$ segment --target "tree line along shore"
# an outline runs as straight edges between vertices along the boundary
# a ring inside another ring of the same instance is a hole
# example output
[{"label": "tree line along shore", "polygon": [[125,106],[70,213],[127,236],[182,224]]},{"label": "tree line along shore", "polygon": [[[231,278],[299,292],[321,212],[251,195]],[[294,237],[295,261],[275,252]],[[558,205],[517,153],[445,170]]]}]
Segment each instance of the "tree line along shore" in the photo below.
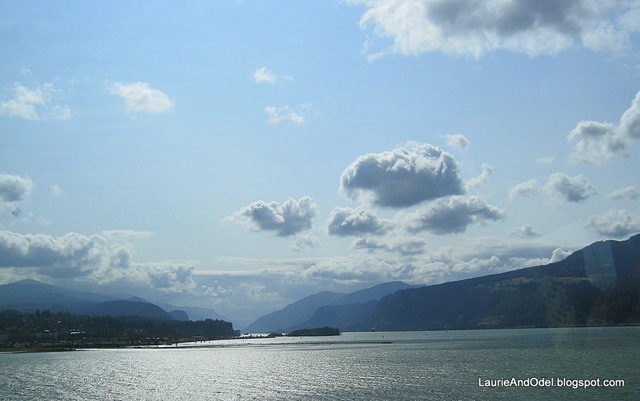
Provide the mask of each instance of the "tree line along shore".
[{"label": "tree line along shore", "polygon": [[194,321],[167,320],[133,316],[95,316],[37,310],[33,313],[25,313],[14,310],[2,310],[0,314],[0,350],[55,350],[85,348],[106,348],[170,344],[189,341],[203,341],[232,338],[239,335],[230,322],[209,319]]}]

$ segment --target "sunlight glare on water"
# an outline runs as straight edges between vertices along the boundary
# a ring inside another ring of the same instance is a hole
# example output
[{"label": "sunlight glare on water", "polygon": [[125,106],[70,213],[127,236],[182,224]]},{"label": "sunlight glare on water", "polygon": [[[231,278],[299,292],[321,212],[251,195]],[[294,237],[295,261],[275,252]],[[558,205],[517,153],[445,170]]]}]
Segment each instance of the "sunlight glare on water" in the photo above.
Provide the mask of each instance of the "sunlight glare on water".
[{"label": "sunlight glare on water", "polygon": [[[640,381],[637,377],[637,364],[640,357],[640,328],[589,329],[547,329],[385,333],[345,333],[339,337],[327,338],[240,340],[203,344],[216,346],[194,348],[184,347],[40,353],[6,353],[0,355],[0,399],[22,400],[33,399],[66,400],[318,400],[468,399],[473,398],[510,399],[639,399]],[[625,387],[575,389],[563,387],[480,387],[477,379],[513,378],[524,379],[531,377],[563,377],[579,379],[625,379]]]}]

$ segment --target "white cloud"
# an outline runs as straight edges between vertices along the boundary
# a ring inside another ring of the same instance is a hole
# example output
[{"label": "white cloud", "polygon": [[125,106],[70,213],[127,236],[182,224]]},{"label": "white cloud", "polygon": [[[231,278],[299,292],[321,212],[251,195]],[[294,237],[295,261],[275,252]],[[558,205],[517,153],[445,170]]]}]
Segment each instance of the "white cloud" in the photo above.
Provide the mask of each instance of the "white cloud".
[{"label": "white cloud", "polygon": [[194,266],[188,264],[168,262],[156,263],[132,264],[121,280],[137,282],[143,284],[147,284],[154,288],[166,293],[173,293],[192,292],[198,287],[192,277],[195,270]]},{"label": "white cloud", "polygon": [[391,227],[391,222],[377,217],[374,213],[358,208],[344,208],[336,207],[331,212],[326,224],[329,235],[344,236],[379,235],[383,234]]},{"label": "white cloud", "polygon": [[621,132],[621,135],[627,138],[632,139],[640,139],[640,92],[638,92],[635,97],[630,107],[623,114],[620,119],[620,123],[618,128]]},{"label": "white cloud", "polygon": [[378,251],[393,252],[403,256],[425,255],[427,242],[418,238],[405,238],[390,240],[392,241],[373,238],[357,238],[352,245],[352,249],[361,249],[369,251]]},{"label": "white cloud", "polygon": [[144,113],[155,114],[168,112],[173,109],[173,103],[166,94],[156,89],[151,88],[148,83],[138,81],[130,83],[123,83],[117,82],[109,85],[109,90],[111,94],[117,95],[125,100],[127,113]]},{"label": "white cloud", "polygon": [[539,192],[539,185],[537,180],[533,179],[518,184],[511,189],[509,195],[509,200],[512,201],[516,198],[522,196],[530,196],[535,194]]},{"label": "white cloud", "polygon": [[564,250],[560,248],[555,248],[557,249],[554,249],[548,263],[553,263],[561,261],[573,253],[573,251],[569,250]]},{"label": "white cloud", "polygon": [[147,239],[153,237],[154,233],[149,231],[139,230],[118,229],[116,230],[110,230],[102,231],[101,234],[106,237],[114,239],[120,238],[131,239]]},{"label": "white cloud", "polygon": [[296,234],[311,228],[312,224],[312,219],[317,216],[317,206],[310,197],[303,197],[297,200],[289,199],[281,204],[277,202],[256,201],[247,206],[240,209],[232,214],[228,219],[245,222],[253,231],[262,231],[271,232],[278,236],[284,237]]},{"label": "white cloud", "polygon": [[493,168],[489,164],[483,163],[482,166],[482,170],[480,174],[476,177],[469,179],[465,184],[466,190],[470,192],[475,191],[481,186],[487,183],[488,178],[493,174]]},{"label": "white cloud", "polygon": [[0,269],[16,269],[33,272],[37,277],[46,277],[58,280],[75,280],[102,285],[119,284],[134,284],[148,286],[165,293],[181,292],[193,289],[195,285],[191,279],[192,266],[180,263],[166,262],[141,264],[131,263],[131,249],[115,242],[108,237],[99,235],[85,236],[75,233],[70,233],[57,237],[44,234],[20,234],[7,231],[0,231]]},{"label": "white cloud", "polygon": [[64,190],[57,184],[55,184],[51,186],[50,191],[51,189],[51,194],[56,197],[62,197],[64,194]]},{"label": "white cloud", "polygon": [[569,134],[568,139],[575,142],[574,148],[571,156],[572,160],[580,162],[587,162],[599,165],[604,165],[615,159],[628,155],[626,140],[620,135],[616,126],[609,123],[603,123],[591,121],[581,121]]},{"label": "white cloud", "polygon": [[627,186],[629,187],[622,188],[615,191],[608,196],[609,199],[616,200],[631,200],[636,199],[640,196],[640,192],[636,188],[632,186]]},{"label": "white cloud", "polygon": [[490,270],[494,269],[502,264],[502,262],[500,258],[496,256],[492,256],[487,259],[478,258],[474,258],[469,260],[461,261],[454,264],[451,269],[453,272],[460,273],[474,273],[483,270]]},{"label": "white cloud", "polygon": [[269,124],[276,125],[284,122],[289,121],[297,125],[303,125],[306,121],[307,114],[313,110],[313,105],[306,103],[293,108],[289,106],[274,106],[270,105],[264,108],[269,118],[267,120]]},{"label": "white cloud", "polygon": [[27,120],[44,120],[50,117],[57,120],[68,120],[72,117],[68,105],[61,105],[53,103],[52,99],[55,92],[58,92],[53,85],[49,83],[40,86],[34,89],[29,89],[19,83],[14,83],[14,98],[0,102],[0,114],[9,117],[15,117]]},{"label": "white cloud", "polygon": [[315,236],[311,234],[299,234],[294,237],[294,241],[289,249],[293,251],[299,252],[305,249],[312,249],[317,248],[321,246],[319,239]]},{"label": "white cloud", "polygon": [[541,236],[541,233],[534,229],[531,225],[527,224],[521,227],[516,227],[512,228],[510,232],[510,236],[514,237],[525,238],[532,238]]},{"label": "white cloud", "polygon": [[65,120],[70,120],[71,118],[71,111],[68,105],[53,105],[50,110],[50,116],[55,119],[58,120],[64,121]]},{"label": "white cloud", "polygon": [[587,223],[587,227],[599,234],[606,237],[619,238],[623,238],[640,231],[640,220],[637,216],[633,215],[628,211],[623,209],[621,210],[612,210],[600,215],[592,216]]},{"label": "white cloud", "polygon": [[618,126],[608,122],[581,121],[568,135],[569,141],[575,142],[571,157],[573,161],[591,163],[597,165],[604,165],[616,159],[628,156],[628,148],[632,142],[640,139],[640,93],[638,91],[631,105],[622,115]]},{"label": "white cloud", "polygon": [[540,165],[551,165],[555,160],[555,156],[550,156],[546,157],[541,157],[536,159],[535,162]]},{"label": "white cloud", "polygon": [[543,187],[548,194],[563,201],[575,203],[583,201],[595,195],[596,191],[594,186],[582,174],[574,177],[570,177],[563,173],[553,173],[549,178],[547,182]]},{"label": "white cloud", "polygon": [[276,83],[277,79],[276,75],[270,71],[265,67],[261,67],[261,68],[256,69],[253,74],[253,78],[256,83],[267,83],[271,84]]},{"label": "white cloud", "polygon": [[463,151],[467,149],[470,143],[468,139],[464,135],[460,134],[451,134],[445,136],[448,146],[458,151]]},{"label": "white cloud", "polygon": [[464,190],[462,182],[458,174],[458,164],[452,156],[438,148],[428,144],[411,144],[410,146],[376,154],[372,153],[361,156],[342,173],[340,190],[352,199],[377,206],[397,208],[413,206],[424,201],[431,200],[450,195],[462,194]]},{"label": "white cloud", "polygon": [[493,206],[489,205],[481,198],[474,196],[469,197],[455,196],[439,199],[430,203],[416,212],[408,214],[405,218],[407,231],[414,233],[422,231],[427,231],[438,235],[458,233],[464,232],[468,225],[488,221],[495,221],[505,218],[505,212]]},{"label": "white cloud", "polygon": [[31,191],[35,186],[31,179],[22,177],[15,175],[0,174],[0,201],[6,203],[23,201],[30,195]]},{"label": "white cloud", "polygon": [[638,24],[633,21],[634,6],[632,2],[615,2],[608,0],[534,1],[478,0],[455,1],[443,0],[349,0],[348,3],[365,5],[366,11],[360,21],[361,28],[372,26],[375,36],[392,39],[394,52],[409,55],[438,51],[446,53],[479,57],[485,53],[502,49],[534,56],[542,54],[554,54],[575,45],[597,50],[609,49],[618,50],[628,45],[630,34],[639,30]]},{"label": "white cloud", "polygon": [[0,174],[0,210],[4,209],[15,215],[19,214],[21,210],[21,205],[29,196],[35,185],[31,179],[22,177],[15,175]]},{"label": "white cloud", "polygon": [[85,275],[114,264],[123,265],[128,264],[129,254],[125,248],[111,248],[104,238],[97,236],[88,237],[73,233],[68,233],[61,237],[54,237],[43,234],[28,234],[24,235],[2,230],[0,234],[0,267],[37,267],[58,268],[47,271],[54,277],[58,274]]},{"label": "white cloud", "polygon": [[337,257],[324,259],[313,263],[302,271],[302,277],[309,279],[319,279],[335,281],[341,283],[376,282],[392,281],[397,280],[406,275],[407,271],[401,264],[368,255],[366,256],[359,256]]}]

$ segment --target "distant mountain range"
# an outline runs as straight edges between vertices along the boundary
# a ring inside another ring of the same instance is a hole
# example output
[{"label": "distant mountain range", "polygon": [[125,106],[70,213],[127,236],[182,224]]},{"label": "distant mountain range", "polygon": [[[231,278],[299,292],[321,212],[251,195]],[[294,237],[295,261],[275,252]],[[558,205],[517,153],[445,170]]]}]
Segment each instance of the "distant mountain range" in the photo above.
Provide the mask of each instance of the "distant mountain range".
[{"label": "distant mountain range", "polygon": [[[594,243],[572,254],[560,262],[436,285],[415,287],[402,282],[390,282],[348,294],[324,291],[304,298],[282,309],[260,317],[243,331],[250,333],[287,332],[298,329],[330,326],[346,331],[393,330],[424,330],[574,326],[640,324],[640,234],[623,241],[602,241]],[[33,312],[39,309],[94,315],[128,315],[179,320],[226,319],[210,309],[182,307],[166,304],[156,305],[139,298],[118,299],[98,294],[76,291],[31,280],[25,280],[0,286],[0,309],[14,309],[24,312]]]},{"label": "distant mountain range", "polygon": [[280,310],[270,313],[259,318],[243,330],[248,333],[288,332],[296,329],[329,326],[341,328],[346,324],[351,325],[363,316],[364,310],[371,307],[371,302],[376,302],[385,296],[402,289],[412,288],[409,284],[397,281],[382,284],[369,288],[350,293],[339,293],[324,291],[311,295],[291,304]]},{"label": "distant mountain range", "polygon": [[0,310],[12,309],[24,312],[34,312],[38,310],[48,310],[54,312],[68,312],[76,314],[81,314],[101,316],[109,315],[114,316],[136,316],[167,320],[203,320],[207,318],[215,320],[227,320],[212,309],[191,307],[178,307],[168,304],[162,304],[162,307],[137,297],[133,297],[126,299],[119,299],[105,295],[77,291],[47,284],[33,280],[23,280],[8,284],[0,285]]},{"label": "distant mountain range", "polygon": [[312,295],[260,318],[246,328],[245,332],[280,332],[305,327],[333,326],[345,331],[397,330],[426,330],[537,327],[640,324],[640,234],[625,241],[602,241],[594,243],[576,252],[559,262],[475,278],[417,288],[398,282],[385,284],[351,294],[324,292]]}]

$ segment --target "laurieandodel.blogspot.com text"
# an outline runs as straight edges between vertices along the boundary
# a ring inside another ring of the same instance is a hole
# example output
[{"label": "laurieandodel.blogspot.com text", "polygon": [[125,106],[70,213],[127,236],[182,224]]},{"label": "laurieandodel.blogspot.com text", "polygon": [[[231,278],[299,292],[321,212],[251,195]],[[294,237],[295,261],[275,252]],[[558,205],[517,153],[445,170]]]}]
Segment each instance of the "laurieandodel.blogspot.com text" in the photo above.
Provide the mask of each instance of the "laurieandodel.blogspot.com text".
[{"label": "laurieandodel.blogspot.com text", "polygon": [[533,377],[524,379],[512,378],[488,379],[478,378],[478,386],[481,387],[567,387],[575,389],[582,388],[613,387],[624,387],[625,381],[621,379],[600,379],[602,378],[588,379],[558,378],[540,378]]}]

